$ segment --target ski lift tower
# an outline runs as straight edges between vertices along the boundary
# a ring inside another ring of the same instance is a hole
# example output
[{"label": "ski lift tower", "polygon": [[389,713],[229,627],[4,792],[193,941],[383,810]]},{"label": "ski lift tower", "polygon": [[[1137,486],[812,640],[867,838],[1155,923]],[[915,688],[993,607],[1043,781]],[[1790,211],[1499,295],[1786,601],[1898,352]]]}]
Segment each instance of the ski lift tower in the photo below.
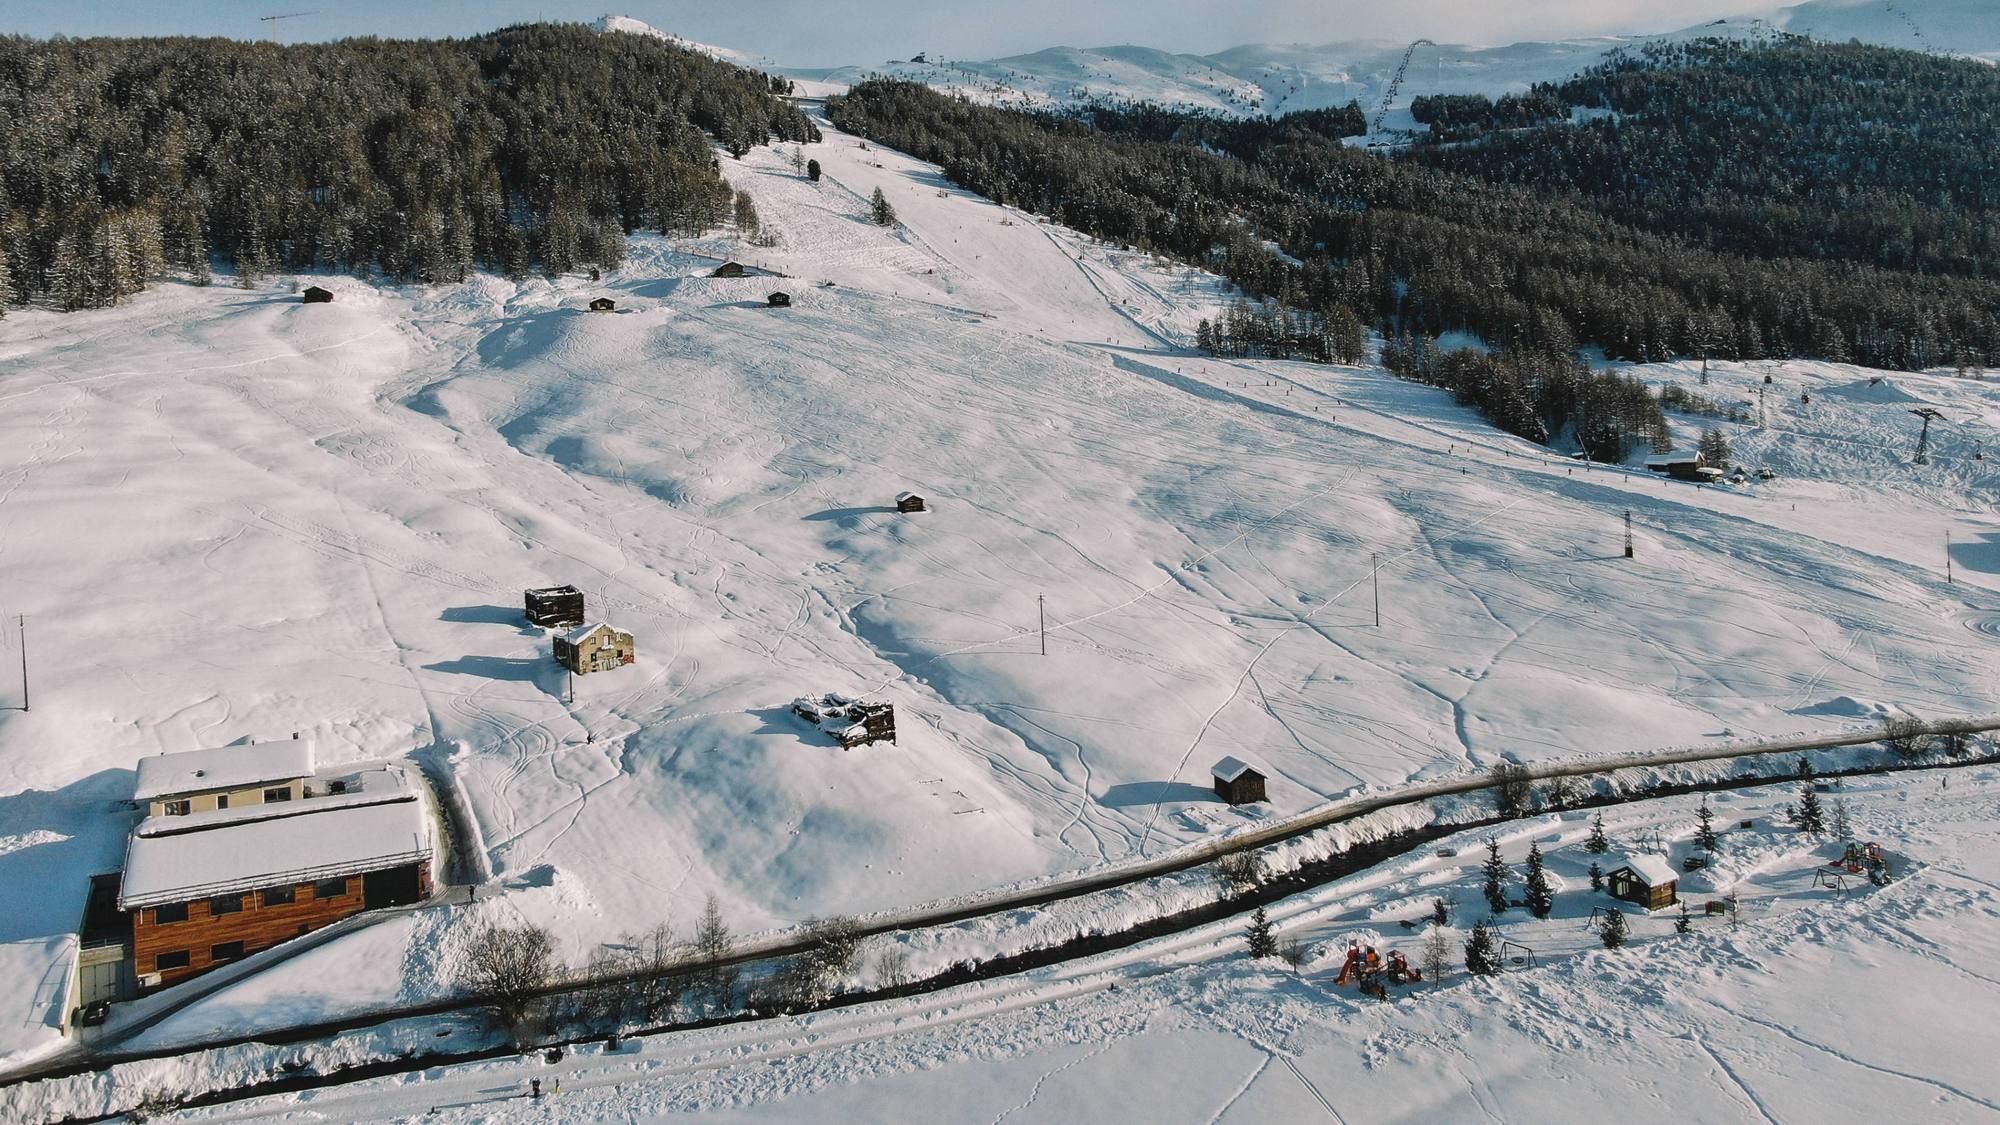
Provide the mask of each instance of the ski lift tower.
[{"label": "ski lift tower", "polygon": [[1912,463],[1916,465],[1928,465],[1928,429],[1931,422],[1943,417],[1942,413],[1930,407],[1922,407],[1908,411],[1924,420],[1918,445]]}]

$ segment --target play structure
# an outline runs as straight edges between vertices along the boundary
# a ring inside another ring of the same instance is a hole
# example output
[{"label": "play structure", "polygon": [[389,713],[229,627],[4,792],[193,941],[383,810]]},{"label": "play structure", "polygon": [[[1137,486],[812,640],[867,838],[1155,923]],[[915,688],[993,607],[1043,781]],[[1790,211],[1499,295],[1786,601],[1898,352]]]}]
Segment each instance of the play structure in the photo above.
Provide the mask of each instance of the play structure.
[{"label": "play structure", "polygon": [[1400,950],[1391,949],[1385,958],[1372,946],[1364,946],[1351,941],[1343,968],[1334,981],[1336,986],[1357,985],[1362,994],[1387,1000],[1387,985],[1415,983],[1422,980],[1421,970],[1410,963]]}]

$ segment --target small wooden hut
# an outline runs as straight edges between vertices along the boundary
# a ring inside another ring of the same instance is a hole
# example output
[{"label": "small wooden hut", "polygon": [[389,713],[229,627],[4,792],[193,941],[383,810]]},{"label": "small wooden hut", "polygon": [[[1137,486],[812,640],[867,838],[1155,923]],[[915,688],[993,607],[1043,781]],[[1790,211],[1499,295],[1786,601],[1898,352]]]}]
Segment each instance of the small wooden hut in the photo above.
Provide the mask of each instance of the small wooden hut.
[{"label": "small wooden hut", "polygon": [[927,511],[926,501],[923,497],[915,493],[905,491],[896,497],[896,510],[900,513],[922,512]]},{"label": "small wooden hut", "polygon": [[768,306],[774,308],[787,308],[791,306],[792,300],[788,292],[778,291],[768,295],[767,300]]},{"label": "small wooden hut", "polygon": [[616,303],[613,299],[606,297],[599,297],[589,301],[589,309],[593,312],[611,312],[616,310]]},{"label": "small wooden hut", "polygon": [[307,287],[302,291],[301,298],[303,303],[331,303],[334,299],[334,293],[327,289],[316,285]]},{"label": "small wooden hut", "polygon": [[745,268],[740,262],[728,261],[716,268],[713,272],[712,276],[720,278],[740,278],[745,276]]},{"label": "small wooden hut", "polygon": [[540,589],[529,589],[524,592],[526,616],[531,624],[543,627],[572,627],[582,625],[586,619],[585,599],[581,591],[572,585],[561,585]]},{"label": "small wooden hut", "polygon": [[1216,793],[1231,805],[1266,801],[1266,777],[1252,766],[1233,756],[1226,756],[1212,767],[1213,786]]},{"label": "small wooden hut", "polygon": [[1635,903],[1649,910],[1657,910],[1677,903],[1677,875],[1666,861],[1655,855],[1625,856],[1619,865],[1610,869],[1606,877],[1606,887],[1614,898]]}]

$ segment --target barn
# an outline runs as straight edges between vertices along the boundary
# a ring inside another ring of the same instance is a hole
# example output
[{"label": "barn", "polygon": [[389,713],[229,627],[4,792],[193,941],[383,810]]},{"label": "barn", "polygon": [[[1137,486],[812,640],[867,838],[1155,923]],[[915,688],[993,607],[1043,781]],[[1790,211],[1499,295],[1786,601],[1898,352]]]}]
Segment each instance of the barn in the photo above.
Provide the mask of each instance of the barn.
[{"label": "barn", "polygon": [[1674,479],[1710,483],[1724,475],[1721,470],[1707,466],[1704,455],[1697,451],[1677,451],[1668,453],[1649,456],[1645,459],[1645,467],[1651,471],[1664,474]]},{"label": "barn", "polygon": [[582,592],[572,585],[561,585],[524,591],[526,617],[531,624],[542,627],[576,627],[586,622],[585,598]]},{"label": "barn", "polygon": [[1656,856],[1637,855],[1626,857],[1606,874],[1606,887],[1613,897],[1640,905],[1649,910],[1661,909],[1677,902],[1677,875],[1666,861]]},{"label": "barn", "polygon": [[774,308],[787,308],[791,306],[792,300],[788,292],[778,291],[768,295],[767,300],[768,306]]},{"label": "barn", "polygon": [[1225,756],[1212,767],[1213,790],[1231,806],[1266,801],[1266,776],[1247,763],[1233,756]]},{"label": "barn", "polygon": [[575,674],[611,670],[635,663],[636,649],[633,635],[602,622],[579,627],[554,638],[554,655],[557,662]]},{"label": "barn", "polygon": [[740,262],[728,261],[716,268],[712,276],[720,278],[740,278],[745,276],[745,268]]},{"label": "barn", "polygon": [[616,310],[616,303],[613,299],[606,297],[593,298],[589,303],[589,310],[593,312],[611,312]]},{"label": "barn", "polygon": [[904,491],[896,497],[896,510],[900,513],[923,512],[927,510],[926,500],[921,496],[912,492]]},{"label": "barn", "polygon": [[334,292],[319,286],[309,286],[302,291],[302,303],[331,303],[334,299]]}]

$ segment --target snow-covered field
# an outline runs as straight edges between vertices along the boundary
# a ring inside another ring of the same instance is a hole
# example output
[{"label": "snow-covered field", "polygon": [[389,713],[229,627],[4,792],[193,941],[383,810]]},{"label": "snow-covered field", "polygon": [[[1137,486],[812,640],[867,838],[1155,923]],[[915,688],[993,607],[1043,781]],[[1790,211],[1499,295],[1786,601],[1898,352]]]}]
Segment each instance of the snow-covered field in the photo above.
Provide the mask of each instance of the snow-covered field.
[{"label": "snow-covered field", "polygon": [[[1514,908],[1500,922],[1510,953],[1504,976],[1472,981],[1455,959],[1442,983],[1393,987],[1385,1005],[1335,981],[1350,940],[1417,954],[1423,939],[1395,922],[1427,915],[1434,896],[1456,902],[1453,945],[1483,912],[1478,881],[1485,834],[1459,836],[1448,859],[1426,851],[1283,902],[1270,911],[1281,935],[1311,943],[1302,970],[1245,959],[1236,921],[1007,980],[806,1017],[636,1040],[615,1056],[588,1045],[556,1064],[514,1057],[193,1113],[196,1119],[284,1118],[313,1121],[574,1119],[1127,1121],[1198,1122],[1327,1120],[1982,1121],[2000,1113],[2000,1082],[1987,1061],[1988,1013],[2000,990],[1989,971],[2000,926],[2000,870],[1989,843],[2000,824],[2000,769],[1851,780],[1822,798],[1846,806],[1859,838],[1882,843],[1897,879],[1883,889],[1851,876],[1837,889],[1814,877],[1841,847],[1813,841],[1778,823],[1792,786],[1711,795],[1722,836],[1715,866],[1680,881],[1694,915],[1691,934],[1674,933],[1674,910],[1628,913],[1630,944],[1603,950],[1588,914],[1611,900],[1588,889],[1585,813],[1524,822],[1497,838],[1516,872],[1531,841],[1543,849],[1558,888],[1556,912],[1545,922]],[[1605,819],[1614,847],[1694,854],[1695,796],[1612,808]],[[1741,918],[1703,916],[1702,905],[1734,891]],[[526,1097],[529,1078],[542,1079],[543,1101]]]},{"label": "snow-covered field", "polygon": [[[1774,481],[1710,490],[1575,464],[1494,432],[1441,395],[1362,369],[1201,359],[1180,346],[1225,297],[1215,279],[1081,238],[949,187],[933,168],[836,133],[803,151],[827,169],[815,187],[771,149],[725,165],[779,244],[635,239],[633,262],[604,282],[480,279],[453,289],[385,288],[335,276],[336,302],[305,307],[282,284],[250,290],[163,285],[114,311],[13,313],[0,323],[0,612],[27,616],[33,710],[0,712],[0,928],[14,1009],[5,1054],[50,1049],[36,984],[81,911],[86,875],[119,865],[133,762],[149,753],[310,731],[325,762],[434,752],[468,798],[505,913],[553,925],[577,962],[599,942],[670,919],[685,928],[709,892],[741,931],[900,906],[1162,850],[1341,794],[1496,761],[1833,728],[1898,707],[1934,717],[1991,709],[2000,618],[1999,459],[1970,459],[1997,421],[1989,382],[1805,364],[1717,365],[1705,394],[1747,396],[1773,375],[1767,428],[1727,426],[1745,462],[1778,470]],[[450,978],[450,936],[425,919],[372,926],[278,970],[365,999],[425,996]],[[638,665],[577,679],[574,702],[518,608],[523,587],[574,581],[601,615],[638,635]],[[830,690],[895,702],[900,742],[846,753],[787,714],[793,698]],[[1231,810],[1207,793],[1208,765],[1230,753],[1271,769],[1271,805]],[[265,995],[237,991],[182,1016],[198,1027],[234,1027]],[[1906,465],[1918,402],[1946,411],[1931,467]],[[0,706],[14,703],[15,633],[0,629]],[[904,220],[892,231],[865,220],[878,185]],[[788,276],[709,277],[725,257]],[[930,512],[898,516],[890,500],[907,488],[929,497]],[[1620,559],[1624,509],[1637,523],[1638,559]],[[600,292],[618,298],[616,314],[583,311]],[[1947,528],[1959,581],[1942,581]]]}]

